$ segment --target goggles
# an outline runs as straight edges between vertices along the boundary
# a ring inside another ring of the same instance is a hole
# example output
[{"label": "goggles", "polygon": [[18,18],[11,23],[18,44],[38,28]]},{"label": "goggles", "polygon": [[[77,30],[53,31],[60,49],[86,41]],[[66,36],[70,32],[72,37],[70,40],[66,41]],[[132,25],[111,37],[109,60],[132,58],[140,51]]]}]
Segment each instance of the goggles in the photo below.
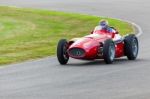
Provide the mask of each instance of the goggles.
[{"label": "goggles", "polygon": [[106,26],[106,23],[100,23],[101,26]]}]

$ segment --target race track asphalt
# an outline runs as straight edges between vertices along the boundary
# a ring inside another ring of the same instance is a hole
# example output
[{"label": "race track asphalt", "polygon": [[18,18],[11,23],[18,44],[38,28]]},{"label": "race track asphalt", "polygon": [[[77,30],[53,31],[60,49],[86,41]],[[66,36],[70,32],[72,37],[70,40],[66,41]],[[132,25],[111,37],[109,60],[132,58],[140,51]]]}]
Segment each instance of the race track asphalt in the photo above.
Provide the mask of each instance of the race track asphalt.
[{"label": "race track asphalt", "polygon": [[97,60],[95,61],[82,61],[71,59],[68,65],[64,66],[60,66],[57,61],[56,57],[50,57],[33,61],[10,65],[0,68],[0,99],[150,99],[150,37],[150,30],[149,26],[150,16],[150,0],[0,0],[0,5],[5,5],[21,7],[25,7],[45,9],[49,9],[70,12],[74,12],[102,16],[106,16],[110,17],[119,18],[131,21],[141,26],[143,33],[139,38],[140,44],[140,50],[138,58],[136,61],[128,61],[126,58],[118,59],[111,65],[107,65],[102,61]]}]

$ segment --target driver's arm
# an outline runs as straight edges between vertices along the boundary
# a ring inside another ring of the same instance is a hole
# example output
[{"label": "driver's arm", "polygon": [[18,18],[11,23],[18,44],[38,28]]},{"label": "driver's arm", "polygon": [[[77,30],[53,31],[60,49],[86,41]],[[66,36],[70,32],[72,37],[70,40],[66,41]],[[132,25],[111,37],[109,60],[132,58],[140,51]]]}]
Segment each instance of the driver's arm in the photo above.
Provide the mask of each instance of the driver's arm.
[{"label": "driver's arm", "polygon": [[118,30],[113,27],[110,27],[113,33],[118,34],[120,33],[117,31]]}]

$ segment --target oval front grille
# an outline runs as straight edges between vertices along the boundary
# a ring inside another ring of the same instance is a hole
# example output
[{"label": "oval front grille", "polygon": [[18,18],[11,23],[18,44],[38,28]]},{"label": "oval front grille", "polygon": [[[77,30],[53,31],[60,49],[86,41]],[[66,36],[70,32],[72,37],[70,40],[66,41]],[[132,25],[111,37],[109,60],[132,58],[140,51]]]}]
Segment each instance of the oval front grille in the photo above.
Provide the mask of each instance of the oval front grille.
[{"label": "oval front grille", "polygon": [[71,55],[73,57],[83,57],[85,55],[85,51],[83,49],[77,48],[73,48],[69,50],[69,55]]}]

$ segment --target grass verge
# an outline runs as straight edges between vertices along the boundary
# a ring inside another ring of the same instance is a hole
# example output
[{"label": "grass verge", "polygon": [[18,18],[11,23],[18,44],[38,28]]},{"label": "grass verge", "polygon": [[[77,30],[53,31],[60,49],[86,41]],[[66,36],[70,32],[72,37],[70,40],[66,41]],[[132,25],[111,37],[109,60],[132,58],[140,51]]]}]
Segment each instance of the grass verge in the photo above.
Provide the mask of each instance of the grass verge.
[{"label": "grass verge", "polygon": [[133,32],[133,29],[131,25],[125,22],[123,22],[119,20],[109,18],[99,17],[87,15],[68,13],[53,11],[43,10],[27,9],[23,8],[7,7],[0,7],[0,64],[5,64],[14,63],[27,60],[32,59],[40,58],[52,55],[55,55],[57,43],[59,39],[64,38],[70,39],[74,37],[80,37],[89,34],[92,29],[97,25],[100,19],[106,19],[109,21],[110,25],[116,27],[122,35]]}]

